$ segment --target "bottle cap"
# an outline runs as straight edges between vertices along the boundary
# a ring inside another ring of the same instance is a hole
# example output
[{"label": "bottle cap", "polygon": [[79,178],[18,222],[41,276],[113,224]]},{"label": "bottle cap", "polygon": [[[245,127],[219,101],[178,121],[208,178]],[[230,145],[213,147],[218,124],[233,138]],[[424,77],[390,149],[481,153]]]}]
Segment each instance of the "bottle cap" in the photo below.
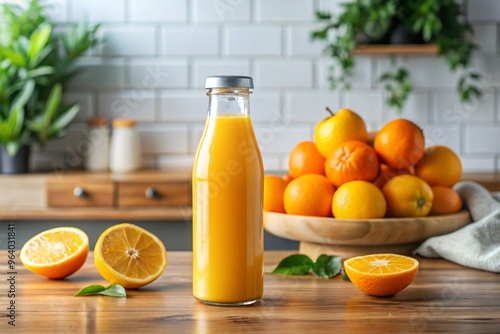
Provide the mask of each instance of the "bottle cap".
[{"label": "bottle cap", "polygon": [[221,76],[210,76],[206,78],[205,88],[209,89],[210,88],[226,88],[230,87],[245,88],[254,88],[253,84],[253,80],[250,76],[246,76],[219,75]]},{"label": "bottle cap", "polygon": [[90,126],[106,126],[108,123],[108,118],[102,117],[92,117],[94,118],[90,118],[87,120],[87,124]]},{"label": "bottle cap", "polygon": [[134,119],[116,118],[118,119],[113,119],[112,124],[113,127],[133,127],[136,125],[137,121]]}]

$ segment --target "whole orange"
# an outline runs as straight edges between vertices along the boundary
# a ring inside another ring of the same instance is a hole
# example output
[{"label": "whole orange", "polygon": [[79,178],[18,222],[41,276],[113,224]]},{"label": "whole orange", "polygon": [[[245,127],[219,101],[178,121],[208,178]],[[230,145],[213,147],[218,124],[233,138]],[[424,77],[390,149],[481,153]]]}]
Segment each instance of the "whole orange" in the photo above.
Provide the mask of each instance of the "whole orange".
[{"label": "whole orange", "polygon": [[318,151],[326,158],[332,153],[336,145],[349,140],[358,140],[363,142],[367,141],[368,134],[366,129],[366,125],[361,117],[353,111],[349,109],[340,109],[334,114],[327,108],[331,115],[317,124],[314,133],[314,138]]},{"label": "whole orange", "polygon": [[380,170],[379,174],[376,179],[373,183],[382,190],[383,187],[389,180],[398,175],[412,174],[412,172],[408,169],[397,170],[392,168],[391,168],[385,164],[380,164]]},{"label": "whole orange", "polygon": [[332,202],[332,213],[335,218],[362,219],[383,218],[386,212],[386,201],[382,192],[378,187],[371,183],[364,181],[352,181],[342,184],[335,192]]},{"label": "whole orange", "polygon": [[336,145],[331,155],[326,159],[325,166],[325,173],[329,180],[337,187],[347,182],[351,181],[360,180],[372,182],[377,176],[379,172],[379,161],[376,153],[371,147],[364,143],[359,141],[348,141]]},{"label": "whole orange", "polygon": [[288,183],[282,178],[278,176],[272,175],[266,175],[264,179],[264,198],[263,207],[264,211],[269,211],[274,212],[285,213],[284,205],[283,200],[283,195],[286,187]]},{"label": "whole orange", "polygon": [[432,206],[433,194],[431,187],[423,180],[413,175],[399,175],[394,177],[385,184],[382,190],[387,203],[387,215],[393,217],[420,217],[428,215]]},{"label": "whole orange", "polygon": [[325,158],[319,153],[314,143],[310,141],[303,141],[296,145],[291,151],[289,155],[289,159],[288,163],[289,169],[289,173],[292,178],[296,178],[302,175],[309,174],[317,174],[324,175],[325,162]]},{"label": "whole orange", "polygon": [[415,174],[427,182],[430,186],[440,186],[451,187],[460,180],[462,173],[462,166],[460,158],[449,148],[445,146],[431,146],[426,149],[423,157],[415,167]]},{"label": "whole orange", "polygon": [[385,164],[394,169],[405,169],[417,163],[423,156],[425,149],[425,142],[422,130],[412,122],[408,120],[400,118],[387,122],[377,133],[374,142],[374,148]]},{"label": "whole orange", "polygon": [[291,181],[287,186],[284,193],[284,205],[286,213],[290,214],[312,216],[317,216],[326,217],[331,216],[331,211],[332,199],[335,189],[325,176],[314,174],[306,174]]},{"label": "whole orange", "polygon": [[462,207],[462,200],[458,193],[452,189],[446,187],[440,186],[433,186],[432,189],[434,196],[431,209],[429,215],[437,215],[450,214],[459,211]]}]

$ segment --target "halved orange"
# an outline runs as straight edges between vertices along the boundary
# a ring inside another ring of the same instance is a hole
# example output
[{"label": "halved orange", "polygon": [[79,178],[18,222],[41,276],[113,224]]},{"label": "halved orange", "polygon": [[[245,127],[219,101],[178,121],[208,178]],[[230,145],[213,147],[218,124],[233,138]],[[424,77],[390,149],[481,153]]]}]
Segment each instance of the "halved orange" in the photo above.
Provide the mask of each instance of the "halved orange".
[{"label": "halved orange", "polygon": [[100,236],[94,248],[94,259],[96,267],[101,276],[112,284],[119,284],[128,289],[135,289],[146,285],[157,279],[164,271],[167,265],[167,251],[162,241],[152,233],[138,226],[127,223],[121,223],[113,226],[104,231]]},{"label": "halved orange", "polygon": [[24,266],[32,272],[49,278],[58,279],[64,278],[72,274],[82,267],[87,257],[89,249],[89,239],[85,232],[77,228],[71,227],[58,227],[41,232],[26,242],[23,246],[20,253],[20,259]]},{"label": "halved orange", "polygon": [[413,281],[417,273],[419,264],[417,260],[413,258],[396,254],[373,254],[350,258],[344,261],[344,269],[351,282],[359,289],[368,295],[381,296],[386,296],[395,294],[401,291],[410,285]]}]

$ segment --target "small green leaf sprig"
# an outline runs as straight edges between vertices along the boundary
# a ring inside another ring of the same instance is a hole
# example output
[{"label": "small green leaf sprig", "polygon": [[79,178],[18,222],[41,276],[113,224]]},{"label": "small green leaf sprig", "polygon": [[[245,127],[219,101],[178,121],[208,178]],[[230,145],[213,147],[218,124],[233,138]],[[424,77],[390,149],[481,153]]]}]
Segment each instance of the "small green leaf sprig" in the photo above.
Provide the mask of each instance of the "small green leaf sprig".
[{"label": "small green leaf sprig", "polygon": [[314,261],[304,254],[295,254],[285,257],[272,272],[272,274],[289,275],[305,275],[311,272],[316,276],[322,278],[331,278],[337,276],[341,271],[341,260],[340,256],[322,254]]},{"label": "small green leaf sprig", "polygon": [[101,285],[91,285],[83,288],[74,296],[82,296],[95,295],[100,294],[113,297],[124,298],[127,296],[125,288],[118,284],[112,284],[111,286],[105,287]]}]

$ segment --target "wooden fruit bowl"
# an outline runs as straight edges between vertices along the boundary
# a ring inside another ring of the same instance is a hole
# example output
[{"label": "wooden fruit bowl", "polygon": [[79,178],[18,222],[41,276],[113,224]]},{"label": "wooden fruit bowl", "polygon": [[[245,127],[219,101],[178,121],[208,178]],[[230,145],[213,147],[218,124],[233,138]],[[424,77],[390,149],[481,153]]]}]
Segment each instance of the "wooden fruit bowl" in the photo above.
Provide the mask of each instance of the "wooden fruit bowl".
[{"label": "wooden fruit bowl", "polygon": [[340,219],[293,215],[270,212],[264,212],[264,228],[270,233],[280,237],[300,241],[300,252],[314,258],[323,253],[340,255],[344,258],[359,255],[387,252],[408,255],[423,241],[427,238],[452,232],[470,223],[471,219],[468,211],[464,210],[454,214],[416,218],[351,219]]}]

